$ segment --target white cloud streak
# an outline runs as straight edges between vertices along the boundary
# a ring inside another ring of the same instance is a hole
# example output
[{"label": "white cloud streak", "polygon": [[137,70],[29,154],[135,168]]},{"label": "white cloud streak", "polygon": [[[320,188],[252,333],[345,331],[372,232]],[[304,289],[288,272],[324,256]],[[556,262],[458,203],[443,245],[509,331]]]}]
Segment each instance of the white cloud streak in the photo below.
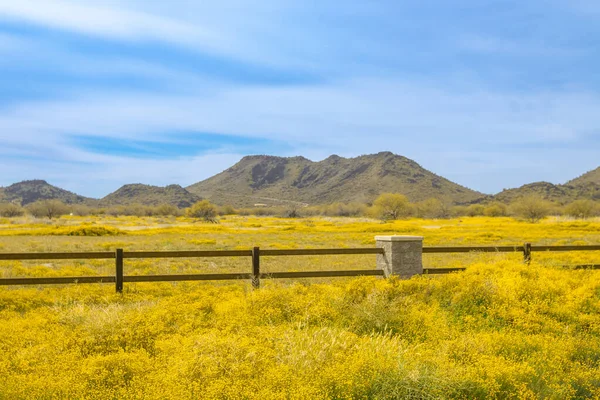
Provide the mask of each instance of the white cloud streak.
[{"label": "white cloud streak", "polygon": [[[388,150],[413,158],[438,173],[486,192],[536,179],[565,180],[597,166],[597,158],[581,138],[600,125],[600,95],[592,90],[539,89],[526,91],[494,88],[482,80],[444,81],[447,72],[441,65],[438,75],[417,79],[395,68],[403,50],[396,50],[396,43],[409,47],[397,38],[403,34],[426,35],[429,13],[399,25],[395,13],[385,13],[379,5],[350,1],[342,7],[323,4],[312,8],[303,3],[228,1],[217,2],[191,2],[59,0],[0,0],[0,20],[23,22],[91,37],[130,43],[159,43],[202,54],[215,54],[267,67],[277,65],[308,72],[327,72],[328,80],[301,86],[228,83],[207,73],[183,71],[179,68],[125,56],[79,54],[67,44],[35,42],[19,36],[0,34],[0,52],[11,55],[0,60],[0,65],[45,65],[72,76],[145,77],[165,85],[162,89],[125,90],[117,85],[101,89],[65,82],[54,100],[10,102],[0,109],[0,162],[7,184],[17,179],[53,177],[58,182],[69,182],[70,168],[85,176],[87,181],[103,181],[96,190],[134,181],[156,184],[177,183],[189,184],[229,166],[241,156],[235,148],[228,152],[217,148],[214,155],[199,151],[195,157],[176,157],[170,160],[144,160],[93,153],[70,141],[71,135],[134,140],[172,141],[172,132],[210,132],[289,142],[293,152],[317,159],[335,153],[345,156]],[[531,58],[531,54],[560,58],[572,53],[549,46],[538,46],[536,39],[516,42],[493,34],[448,29],[446,37],[438,38],[438,48],[421,48],[405,57],[445,54],[445,44],[456,46],[449,51],[470,51],[482,54]],[[356,23],[374,18],[378,21],[376,28],[364,29]],[[572,161],[548,167],[547,160],[562,156]],[[560,145],[577,146],[582,144],[582,150],[556,150]],[[474,170],[499,175],[493,179],[483,179]],[[410,6],[392,7],[392,1],[387,6],[399,14]],[[80,178],[70,186],[87,187]],[[512,150],[532,147],[529,153]],[[525,167],[530,175],[513,169]],[[541,150],[542,145],[554,146],[552,150]],[[34,162],[16,157],[38,158]],[[374,68],[356,67],[372,63]]]},{"label": "white cloud streak", "polygon": [[[39,148],[42,139],[44,150],[63,161],[74,163],[90,162],[106,166],[114,164],[130,171],[163,171],[152,183],[165,177],[163,161],[144,161],[110,157],[78,150],[68,139],[71,134],[138,140],[162,140],[169,143],[171,132],[211,132],[286,141],[295,149],[320,148],[315,157],[327,152],[350,156],[385,150],[390,150],[413,158],[444,176],[449,169],[454,176],[470,177],[464,171],[472,167],[481,169],[481,161],[467,161],[471,158],[485,159],[490,169],[501,171],[520,157],[522,163],[538,159],[539,146],[577,143],[589,130],[589,126],[600,126],[600,97],[587,93],[541,93],[522,95],[498,93],[473,89],[459,94],[416,83],[370,81],[345,82],[332,86],[319,86],[294,88],[220,87],[216,95],[180,96],[163,96],[140,93],[114,93],[78,98],[68,101],[35,102],[18,106],[0,113],[1,139],[3,143],[24,148]],[[573,163],[574,169],[596,161],[593,153],[583,152]],[[490,187],[472,177],[461,183],[490,192]],[[512,149],[520,149],[532,146],[532,151],[505,157]],[[138,162],[143,168],[133,168]],[[581,174],[583,168],[572,172]]]}]

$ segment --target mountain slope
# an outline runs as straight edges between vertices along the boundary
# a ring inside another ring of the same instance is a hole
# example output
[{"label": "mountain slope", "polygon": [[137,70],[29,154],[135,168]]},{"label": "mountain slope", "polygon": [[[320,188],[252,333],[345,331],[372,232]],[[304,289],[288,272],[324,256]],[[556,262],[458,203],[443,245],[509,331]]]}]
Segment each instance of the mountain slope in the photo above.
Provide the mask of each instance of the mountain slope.
[{"label": "mountain slope", "polygon": [[575,186],[585,185],[590,183],[600,185],[600,166],[594,170],[588,172],[566,183],[566,185]]},{"label": "mountain slope", "polygon": [[537,182],[524,185],[518,188],[507,189],[493,196],[494,200],[506,203],[509,203],[519,198],[531,195],[536,195],[548,200],[556,202],[561,204],[565,204],[580,199],[589,199],[600,200],[600,184],[590,182],[573,185],[572,184],[556,185],[546,182]]},{"label": "mountain slope", "polygon": [[97,200],[81,196],[76,194],[49,184],[43,180],[27,180],[0,189],[0,201],[5,202],[16,202],[25,205],[41,200],[56,199],[68,204],[93,204]]},{"label": "mountain slope", "polygon": [[348,202],[352,201],[367,202],[373,201],[379,194],[386,192],[396,192],[405,194],[411,201],[418,201],[433,197],[437,197],[455,203],[467,203],[484,197],[484,195],[454,183],[425,169],[410,159],[387,152],[347,159],[334,155],[320,162],[313,162],[303,157],[247,156],[230,168],[208,179],[192,185],[186,188],[191,192],[208,199],[217,204],[230,204],[236,206],[247,206],[257,203],[275,204],[289,202],[297,202],[313,204],[329,203],[339,201]]},{"label": "mountain slope", "polygon": [[140,204],[154,206],[162,204],[170,204],[182,208],[188,207],[202,199],[191,193],[179,185],[171,185],[164,187],[155,186],[140,184],[129,184],[123,186],[116,191],[108,195],[100,200],[100,206],[106,206],[121,205]]}]

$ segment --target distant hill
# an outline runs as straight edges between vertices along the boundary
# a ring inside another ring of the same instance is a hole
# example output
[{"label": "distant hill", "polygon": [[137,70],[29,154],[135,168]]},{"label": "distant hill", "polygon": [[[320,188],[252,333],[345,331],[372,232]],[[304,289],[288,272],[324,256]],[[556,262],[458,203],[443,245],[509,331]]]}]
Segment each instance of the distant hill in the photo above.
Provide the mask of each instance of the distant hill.
[{"label": "distant hill", "polygon": [[600,185],[592,182],[576,184],[570,184],[576,180],[563,185],[557,185],[546,182],[537,182],[521,186],[522,187],[511,189],[507,189],[493,196],[491,199],[506,203],[509,203],[517,199],[530,195],[536,195],[548,200],[556,202],[561,204],[565,204],[580,199],[589,199],[600,200]]},{"label": "distant hill", "polygon": [[171,185],[164,187],[154,186],[142,184],[129,184],[123,186],[116,191],[108,195],[100,200],[100,206],[106,206],[121,205],[140,204],[154,206],[162,204],[170,204],[182,208],[188,207],[201,199],[200,197],[188,191],[179,185]]},{"label": "distant hill", "polygon": [[395,192],[405,194],[411,201],[418,201],[433,197],[441,198],[456,204],[465,204],[483,198],[483,194],[454,183],[427,170],[408,158],[387,152],[351,158],[344,158],[334,155],[320,162],[314,162],[302,157],[294,157],[288,158],[262,155],[245,157],[232,167],[210,178],[187,187],[189,191],[210,200],[216,204],[230,204],[234,206],[250,206],[257,203],[274,204],[293,202],[312,204],[320,204],[340,201],[345,202],[371,202],[380,194],[386,192]]},{"label": "distant hill", "polygon": [[31,203],[41,200],[57,199],[68,204],[94,204],[97,200],[81,196],[76,194],[49,184],[43,180],[27,180],[9,186],[4,188],[0,188],[0,202],[15,202],[24,206]]},{"label": "distant hill", "polygon": [[575,186],[579,186],[583,185],[592,184],[600,185],[600,166],[594,170],[588,172],[575,179],[572,180],[566,183],[566,185]]}]

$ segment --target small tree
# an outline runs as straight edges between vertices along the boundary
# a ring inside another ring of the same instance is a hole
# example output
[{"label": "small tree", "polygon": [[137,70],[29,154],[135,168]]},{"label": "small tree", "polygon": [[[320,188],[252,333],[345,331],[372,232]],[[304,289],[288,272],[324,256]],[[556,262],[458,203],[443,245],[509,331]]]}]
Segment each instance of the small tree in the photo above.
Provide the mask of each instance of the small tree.
[{"label": "small tree", "polygon": [[574,201],[565,207],[565,214],[575,218],[584,219],[589,218],[596,215],[600,208],[598,204],[594,200],[585,199],[583,200],[578,200]]},{"label": "small tree", "polygon": [[401,194],[393,193],[383,193],[375,200],[374,205],[380,218],[384,220],[394,220],[407,217],[412,214],[412,206],[407,197]]},{"label": "small tree", "polygon": [[507,206],[504,204],[499,202],[495,202],[490,204],[485,207],[484,211],[484,215],[490,217],[497,217],[506,216],[507,214]]},{"label": "small tree", "polygon": [[5,217],[9,217],[7,218],[22,216],[24,213],[24,209],[19,205],[12,203],[6,203],[4,204],[0,204],[0,216]]},{"label": "small tree", "polygon": [[471,217],[484,215],[485,208],[483,205],[479,204],[472,204],[467,207],[466,211],[466,215]]},{"label": "small tree", "polygon": [[47,217],[48,219],[52,219],[68,213],[69,209],[67,205],[58,200],[53,199],[49,200],[41,200],[30,204],[26,207],[29,212],[35,217],[40,218]]},{"label": "small tree", "polygon": [[181,210],[175,206],[171,204],[164,203],[159,205],[154,208],[154,214],[160,216],[177,216],[181,215]]},{"label": "small tree", "polygon": [[550,214],[552,207],[551,203],[536,195],[529,195],[513,203],[512,207],[514,214],[532,223],[538,222]]},{"label": "small tree", "polygon": [[190,217],[197,218],[201,218],[205,221],[210,222],[217,222],[216,215],[217,217],[217,210],[216,206],[211,203],[207,200],[202,200],[197,202],[189,208],[188,208],[186,213]]},{"label": "small tree", "polygon": [[421,218],[448,218],[450,215],[451,208],[448,204],[441,200],[436,198],[430,198],[416,204],[417,215]]}]

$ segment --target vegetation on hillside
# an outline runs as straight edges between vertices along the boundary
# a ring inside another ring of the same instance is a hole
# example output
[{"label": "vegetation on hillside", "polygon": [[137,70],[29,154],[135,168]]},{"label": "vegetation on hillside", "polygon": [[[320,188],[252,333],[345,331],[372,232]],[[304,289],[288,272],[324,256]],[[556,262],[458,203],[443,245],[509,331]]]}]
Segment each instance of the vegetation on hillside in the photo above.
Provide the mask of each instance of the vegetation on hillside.
[{"label": "vegetation on hillside", "polygon": [[[154,206],[150,206],[137,203],[106,207],[92,207],[80,204],[65,204],[55,200],[45,200],[32,203],[24,208],[14,203],[0,203],[0,217],[17,217],[27,213],[40,218],[46,217],[51,219],[56,216],[68,214],[80,216],[96,215],[127,216],[180,216],[185,214],[206,220],[215,221],[217,215],[234,215],[279,216],[290,218],[318,216],[370,217],[385,220],[403,219],[412,217],[436,219],[465,216],[477,216],[500,217],[511,216],[535,223],[549,215],[563,215],[578,219],[592,218],[600,215],[600,203],[592,200],[579,200],[563,205],[550,202],[539,196],[531,195],[519,198],[509,205],[498,202],[492,202],[462,206],[452,206],[448,203],[434,198],[414,203],[409,202],[406,196],[396,193],[385,193],[376,198],[372,205],[357,203],[346,203],[338,202],[326,205],[302,207],[292,204],[276,207],[257,207],[236,209],[229,205],[217,207],[207,200],[202,200],[183,210],[171,204],[165,203]],[[198,211],[201,209],[210,213],[206,216]]]},{"label": "vegetation on hillside", "polygon": [[43,180],[30,180],[17,183],[4,188],[0,192],[0,202],[12,202],[24,206],[31,203],[42,200],[57,200],[67,204],[95,204],[95,200],[79,195],[49,184]]},{"label": "vegetation on hillside", "polygon": [[371,203],[379,194],[387,192],[400,192],[412,201],[420,201],[435,197],[450,203],[467,203],[485,197],[480,193],[469,189],[452,182],[425,169],[415,162],[407,158],[387,152],[352,158],[345,158],[334,155],[320,162],[314,162],[302,157],[247,156],[230,168],[204,181],[191,185],[187,189],[219,205],[230,204],[240,207],[247,207],[257,203],[283,206],[291,203],[328,204],[336,202],[352,202]]},{"label": "vegetation on hillside", "polygon": [[174,206],[178,208],[185,208],[190,206],[200,200],[200,197],[189,192],[179,185],[171,185],[164,187],[140,184],[129,184],[122,187],[100,200],[100,206],[106,207],[117,206],[131,206],[136,204],[146,206],[157,206],[165,204]]}]

